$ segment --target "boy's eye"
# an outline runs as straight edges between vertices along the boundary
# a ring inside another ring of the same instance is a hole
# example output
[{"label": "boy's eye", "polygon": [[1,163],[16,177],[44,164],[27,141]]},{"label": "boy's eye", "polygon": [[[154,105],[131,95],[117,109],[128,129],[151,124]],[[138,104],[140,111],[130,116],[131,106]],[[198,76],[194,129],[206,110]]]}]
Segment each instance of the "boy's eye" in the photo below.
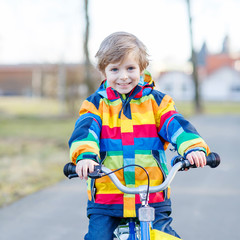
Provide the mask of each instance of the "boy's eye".
[{"label": "boy's eye", "polygon": [[118,71],[118,68],[113,68],[110,70],[114,72]]},{"label": "boy's eye", "polygon": [[128,70],[134,70],[136,68],[133,67],[129,67]]}]

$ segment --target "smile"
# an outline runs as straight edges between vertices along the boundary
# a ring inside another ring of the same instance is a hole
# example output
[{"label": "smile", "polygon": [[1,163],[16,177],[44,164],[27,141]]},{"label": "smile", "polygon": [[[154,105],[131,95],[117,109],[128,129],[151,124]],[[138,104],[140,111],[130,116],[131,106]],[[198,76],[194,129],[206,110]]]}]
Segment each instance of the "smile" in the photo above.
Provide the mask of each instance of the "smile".
[{"label": "smile", "polygon": [[131,84],[131,82],[127,83],[117,83],[117,85],[123,86],[127,86]]}]

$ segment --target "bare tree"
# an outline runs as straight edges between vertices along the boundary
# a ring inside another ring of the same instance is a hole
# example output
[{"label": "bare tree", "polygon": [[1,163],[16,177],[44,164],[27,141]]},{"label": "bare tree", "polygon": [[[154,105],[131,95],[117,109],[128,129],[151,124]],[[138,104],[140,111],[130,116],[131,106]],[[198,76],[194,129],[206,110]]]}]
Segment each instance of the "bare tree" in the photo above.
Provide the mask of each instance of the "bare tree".
[{"label": "bare tree", "polygon": [[189,23],[190,40],[191,46],[191,60],[193,68],[193,72],[192,74],[195,86],[195,102],[194,100],[195,108],[195,113],[199,113],[202,112],[202,107],[200,99],[199,88],[199,82],[197,66],[197,61],[196,54],[194,50],[193,37],[192,20],[190,2],[190,0],[186,0],[187,2],[188,15]]},{"label": "bare tree", "polygon": [[88,9],[89,4],[89,0],[84,0],[84,4],[85,20],[85,25],[84,42],[84,53],[85,61],[84,59],[85,73],[85,79],[84,81],[87,87],[88,91],[86,94],[88,95],[94,92],[94,84],[91,78],[91,69],[92,67],[89,56],[88,41],[89,43],[89,31],[90,25]]},{"label": "bare tree", "polygon": [[84,49],[85,59],[85,63],[90,64],[89,52],[88,48],[89,34],[89,24],[90,26],[89,19],[88,8],[89,2],[88,0],[84,0],[84,5],[85,21],[85,25],[84,42]]}]

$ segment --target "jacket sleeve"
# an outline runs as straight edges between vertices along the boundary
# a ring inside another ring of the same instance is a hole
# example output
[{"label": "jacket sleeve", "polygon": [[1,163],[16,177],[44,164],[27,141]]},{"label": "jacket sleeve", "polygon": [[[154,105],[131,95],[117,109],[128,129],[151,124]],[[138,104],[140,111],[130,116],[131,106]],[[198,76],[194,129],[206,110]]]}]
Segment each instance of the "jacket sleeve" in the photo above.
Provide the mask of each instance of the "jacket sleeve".
[{"label": "jacket sleeve", "polygon": [[163,98],[161,103],[159,107],[160,121],[160,125],[158,131],[159,135],[166,141],[172,144],[177,150],[180,155],[185,156],[191,151],[200,150],[204,151],[208,155],[210,151],[208,146],[191,123],[185,119],[182,115],[177,112],[172,98],[167,95],[166,94]]},{"label": "jacket sleeve", "polygon": [[98,108],[99,104],[94,103],[88,99],[84,101],[82,106],[80,110],[80,116],[76,122],[74,130],[71,137],[69,141],[70,155],[71,160],[75,165],[79,160],[86,159],[92,159],[96,161],[99,156],[99,142],[101,130],[101,123],[102,123],[100,114]]}]

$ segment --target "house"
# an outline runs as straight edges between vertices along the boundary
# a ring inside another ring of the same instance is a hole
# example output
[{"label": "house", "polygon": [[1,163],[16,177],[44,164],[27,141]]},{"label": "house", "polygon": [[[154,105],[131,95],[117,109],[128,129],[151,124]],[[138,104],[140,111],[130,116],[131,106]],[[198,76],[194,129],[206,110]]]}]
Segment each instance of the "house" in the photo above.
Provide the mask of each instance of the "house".
[{"label": "house", "polygon": [[[76,92],[81,92],[82,89],[86,89],[80,84],[83,84],[84,78],[84,66],[81,64],[17,64],[15,65],[0,65],[0,96],[7,96],[11,95],[18,96],[46,97],[54,97],[52,98],[60,97],[59,94],[71,94]],[[99,78],[99,73],[92,67],[91,73],[91,77],[95,79]],[[66,93],[61,93],[64,91]]]},{"label": "house", "polygon": [[[229,47],[229,39],[226,37],[223,42],[223,44],[221,52],[217,54],[210,54],[207,48],[207,46],[205,42],[197,55],[199,83],[200,97],[205,100],[210,101],[240,101],[240,56],[234,57],[230,54]],[[183,100],[194,100],[194,86],[193,80],[191,76],[183,72],[177,71],[170,71],[159,74],[161,75],[156,79],[156,85],[159,90],[171,95],[174,99],[182,101]]]},{"label": "house", "polygon": [[[203,100],[210,101],[240,101],[240,72],[231,67],[227,66],[224,66],[206,75],[201,79],[199,83],[199,87],[200,95]],[[195,86],[193,81],[192,76],[180,71],[169,71],[161,74],[156,80],[156,89],[157,89],[171,96],[174,100],[183,101],[193,101],[195,94]]]},{"label": "house", "polygon": [[180,71],[169,71],[167,72],[161,73],[161,75],[157,79],[155,85],[156,83],[156,89],[171,96],[174,100],[187,101],[191,101],[194,97],[194,83],[192,78],[191,75],[185,73]]},{"label": "house", "polygon": [[216,70],[211,74],[208,75],[201,84],[201,95],[203,99],[204,100],[225,101],[240,101],[240,72],[239,72],[232,68],[228,66],[224,66]]}]

